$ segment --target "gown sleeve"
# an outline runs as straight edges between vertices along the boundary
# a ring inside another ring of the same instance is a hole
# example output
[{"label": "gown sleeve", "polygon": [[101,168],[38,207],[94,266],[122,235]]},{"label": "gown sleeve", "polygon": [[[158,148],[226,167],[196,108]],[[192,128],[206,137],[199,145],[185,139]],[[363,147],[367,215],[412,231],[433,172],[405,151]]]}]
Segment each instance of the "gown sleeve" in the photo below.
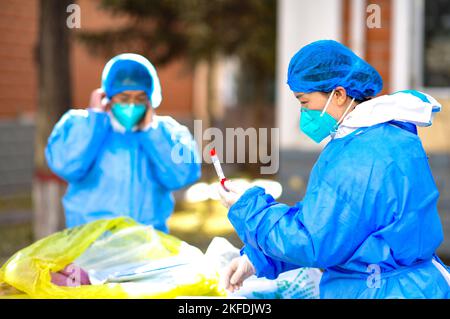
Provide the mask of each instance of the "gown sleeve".
[{"label": "gown sleeve", "polygon": [[228,217],[245,245],[243,252],[247,254],[257,270],[257,275],[273,279],[283,272],[297,267],[310,267],[325,268],[340,264],[350,257],[359,244],[367,235],[368,229],[356,206],[323,180],[318,187],[309,190],[302,201],[291,207],[277,202],[260,187],[254,187],[247,190],[235,204],[229,209]]},{"label": "gown sleeve", "polygon": [[95,159],[110,128],[109,115],[104,112],[98,112],[91,110],[70,110],[66,112],[55,126],[49,138],[45,151],[46,160],[51,170],[57,175],[69,182],[76,181],[82,179],[89,170]]}]

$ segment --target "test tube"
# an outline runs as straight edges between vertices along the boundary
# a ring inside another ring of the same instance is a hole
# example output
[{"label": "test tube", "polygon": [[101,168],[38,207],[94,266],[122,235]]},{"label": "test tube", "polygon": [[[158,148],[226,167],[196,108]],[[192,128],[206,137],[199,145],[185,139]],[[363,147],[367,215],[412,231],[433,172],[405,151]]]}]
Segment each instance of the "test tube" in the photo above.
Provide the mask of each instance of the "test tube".
[{"label": "test tube", "polygon": [[219,178],[221,184],[224,189],[227,190],[224,184],[227,179],[224,174],[222,169],[221,164],[216,153],[215,147],[210,150],[210,153],[211,159],[217,174]]}]

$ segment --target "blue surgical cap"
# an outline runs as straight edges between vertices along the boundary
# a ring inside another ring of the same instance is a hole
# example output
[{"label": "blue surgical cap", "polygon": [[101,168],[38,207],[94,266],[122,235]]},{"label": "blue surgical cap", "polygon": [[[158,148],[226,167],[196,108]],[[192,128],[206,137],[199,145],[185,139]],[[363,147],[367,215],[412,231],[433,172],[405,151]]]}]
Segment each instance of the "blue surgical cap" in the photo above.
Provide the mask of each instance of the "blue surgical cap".
[{"label": "blue surgical cap", "polygon": [[345,87],[348,95],[357,100],[362,100],[376,95],[381,91],[383,84],[382,79],[378,72],[369,64],[354,53],[350,49],[336,41],[330,40],[319,40],[311,43],[305,46],[294,55],[290,62],[288,70],[288,79],[287,83],[293,92],[302,92],[306,93],[315,92],[329,92],[339,86]]},{"label": "blue surgical cap", "polygon": [[121,54],[113,58],[106,64],[102,74],[102,87],[108,99],[110,99],[115,95],[127,90],[139,90],[144,91],[147,95],[153,108],[157,108],[160,104],[162,99],[160,82],[154,66],[144,57],[138,54],[126,53],[125,54]]}]

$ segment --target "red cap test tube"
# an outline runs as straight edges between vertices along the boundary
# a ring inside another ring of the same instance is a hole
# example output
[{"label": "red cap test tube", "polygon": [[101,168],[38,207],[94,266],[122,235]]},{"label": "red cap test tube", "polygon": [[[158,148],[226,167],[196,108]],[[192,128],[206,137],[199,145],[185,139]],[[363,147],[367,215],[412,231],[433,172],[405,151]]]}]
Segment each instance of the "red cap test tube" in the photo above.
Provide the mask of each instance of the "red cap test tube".
[{"label": "red cap test tube", "polygon": [[224,185],[224,182],[228,180],[226,178],[224,175],[220,162],[216,153],[215,147],[210,150],[210,153],[211,159],[215,169],[220,181],[221,185],[226,189]]}]

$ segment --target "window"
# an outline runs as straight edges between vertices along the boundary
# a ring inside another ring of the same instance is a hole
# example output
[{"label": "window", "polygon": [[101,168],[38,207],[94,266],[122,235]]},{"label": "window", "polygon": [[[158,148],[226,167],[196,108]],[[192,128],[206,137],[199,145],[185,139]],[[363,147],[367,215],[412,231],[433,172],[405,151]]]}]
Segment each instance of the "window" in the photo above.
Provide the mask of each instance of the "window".
[{"label": "window", "polygon": [[424,40],[423,69],[423,85],[426,87],[450,87],[450,4],[448,0],[427,0],[423,2],[425,6],[424,15]]}]

